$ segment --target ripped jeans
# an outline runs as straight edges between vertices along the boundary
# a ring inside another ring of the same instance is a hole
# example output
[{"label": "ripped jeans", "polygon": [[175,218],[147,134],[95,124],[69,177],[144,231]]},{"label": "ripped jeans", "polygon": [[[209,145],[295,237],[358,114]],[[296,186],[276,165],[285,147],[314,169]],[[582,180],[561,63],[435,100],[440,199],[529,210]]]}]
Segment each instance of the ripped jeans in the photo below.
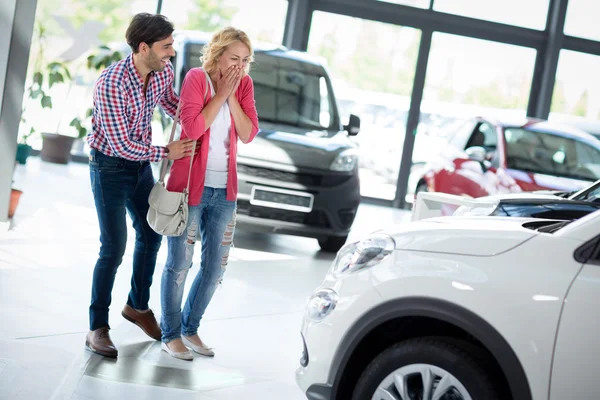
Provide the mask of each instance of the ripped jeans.
[{"label": "ripped jeans", "polygon": [[[201,319],[217,287],[221,281],[227,265],[235,227],[235,201],[226,201],[226,189],[205,187],[200,204],[196,206],[189,206],[188,226],[180,237],[168,237],[168,258],[162,274],[161,291],[162,314],[161,319],[162,341],[167,343],[183,335],[190,336],[197,334]],[[191,266],[198,230],[201,238],[201,260],[200,267],[190,289],[183,311],[181,307],[186,278]]]}]

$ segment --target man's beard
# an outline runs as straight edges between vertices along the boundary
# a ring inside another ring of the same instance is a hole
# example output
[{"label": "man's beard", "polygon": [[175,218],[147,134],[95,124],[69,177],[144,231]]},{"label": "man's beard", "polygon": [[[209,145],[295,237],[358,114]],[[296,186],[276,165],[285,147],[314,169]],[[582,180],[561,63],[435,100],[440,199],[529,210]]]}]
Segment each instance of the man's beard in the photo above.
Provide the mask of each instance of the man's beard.
[{"label": "man's beard", "polygon": [[149,58],[147,62],[148,66],[154,71],[161,72],[166,68],[166,64],[163,64],[161,59],[153,52],[151,52],[151,53],[148,58]]}]

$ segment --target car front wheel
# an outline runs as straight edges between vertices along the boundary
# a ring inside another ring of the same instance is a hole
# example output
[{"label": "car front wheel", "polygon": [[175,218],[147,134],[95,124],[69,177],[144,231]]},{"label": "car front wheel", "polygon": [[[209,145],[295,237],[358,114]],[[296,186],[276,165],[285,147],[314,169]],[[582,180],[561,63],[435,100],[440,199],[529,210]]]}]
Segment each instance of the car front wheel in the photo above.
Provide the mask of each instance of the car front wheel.
[{"label": "car front wheel", "polygon": [[347,236],[339,237],[334,236],[330,236],[325,239],[318,239],[318,242],[322,250],[328,252],[336,252],[340,250],[347,240]]},{"label": "car front wheel", "polygon": [[496,400],[500,398],[497,390],[490,375],[475,357],[456,345],[439,338],[419,338],[401,342],[385,350],[370,363],[359,379],[353,394],[352,400],[415,400],[428,399],[451,400]]}]

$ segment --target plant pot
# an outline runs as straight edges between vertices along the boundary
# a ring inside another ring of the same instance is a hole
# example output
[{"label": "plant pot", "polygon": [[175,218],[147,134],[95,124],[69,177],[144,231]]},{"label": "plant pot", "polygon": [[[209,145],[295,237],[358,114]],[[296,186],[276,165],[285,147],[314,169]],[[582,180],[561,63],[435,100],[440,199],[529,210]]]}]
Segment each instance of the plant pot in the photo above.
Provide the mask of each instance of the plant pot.
[{"label": "plant pot", "polygon": [[72,149],[72,153],[76,155],[82,155],[84,154],[84,150],[85,144],[84,140],[85,139],[77,138],[74,142]]},{"label": "plant pot", "polygon": [[32,147],[26,144],[18,144],[17,148],[16,159],[16,160],[19,164],[24,165],[26,164],[27,159],[31,153]]},{"label": "plant pot", "polygon": [[75,139],[74,137],[50,133],[42,133],[43,141],[42,149],[40,154],[43,161],[44,161],[62,164],[67,164],[71,158],[71,150]]},{"label": "plant pot", "polygon": [[12,189],[11,192],[9,207],[8,217],[11,218],[14,216],[19,200],[23,192],[19,190],[15,189]]}]

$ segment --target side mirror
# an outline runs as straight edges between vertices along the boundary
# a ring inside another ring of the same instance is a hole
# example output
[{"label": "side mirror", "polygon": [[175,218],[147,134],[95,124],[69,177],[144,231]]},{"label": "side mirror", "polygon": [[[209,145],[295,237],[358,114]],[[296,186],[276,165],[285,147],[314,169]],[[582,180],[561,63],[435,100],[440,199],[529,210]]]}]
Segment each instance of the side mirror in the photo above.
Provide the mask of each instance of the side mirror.
[{"label": "side mirror", "polygon": [[349,119],[348,125],[344,125],[344,129],[348,132],[349,136],[353,136],[357,135],[360,131],[360,118],[354,114],[350,114]]},{"label": "side mirror", "polygon": [[485,148],[480,146],[474,146],[467,148],[465,151],[470,160],[476,161],[482,163],[486,160],[486,158],[487,152]]}]

